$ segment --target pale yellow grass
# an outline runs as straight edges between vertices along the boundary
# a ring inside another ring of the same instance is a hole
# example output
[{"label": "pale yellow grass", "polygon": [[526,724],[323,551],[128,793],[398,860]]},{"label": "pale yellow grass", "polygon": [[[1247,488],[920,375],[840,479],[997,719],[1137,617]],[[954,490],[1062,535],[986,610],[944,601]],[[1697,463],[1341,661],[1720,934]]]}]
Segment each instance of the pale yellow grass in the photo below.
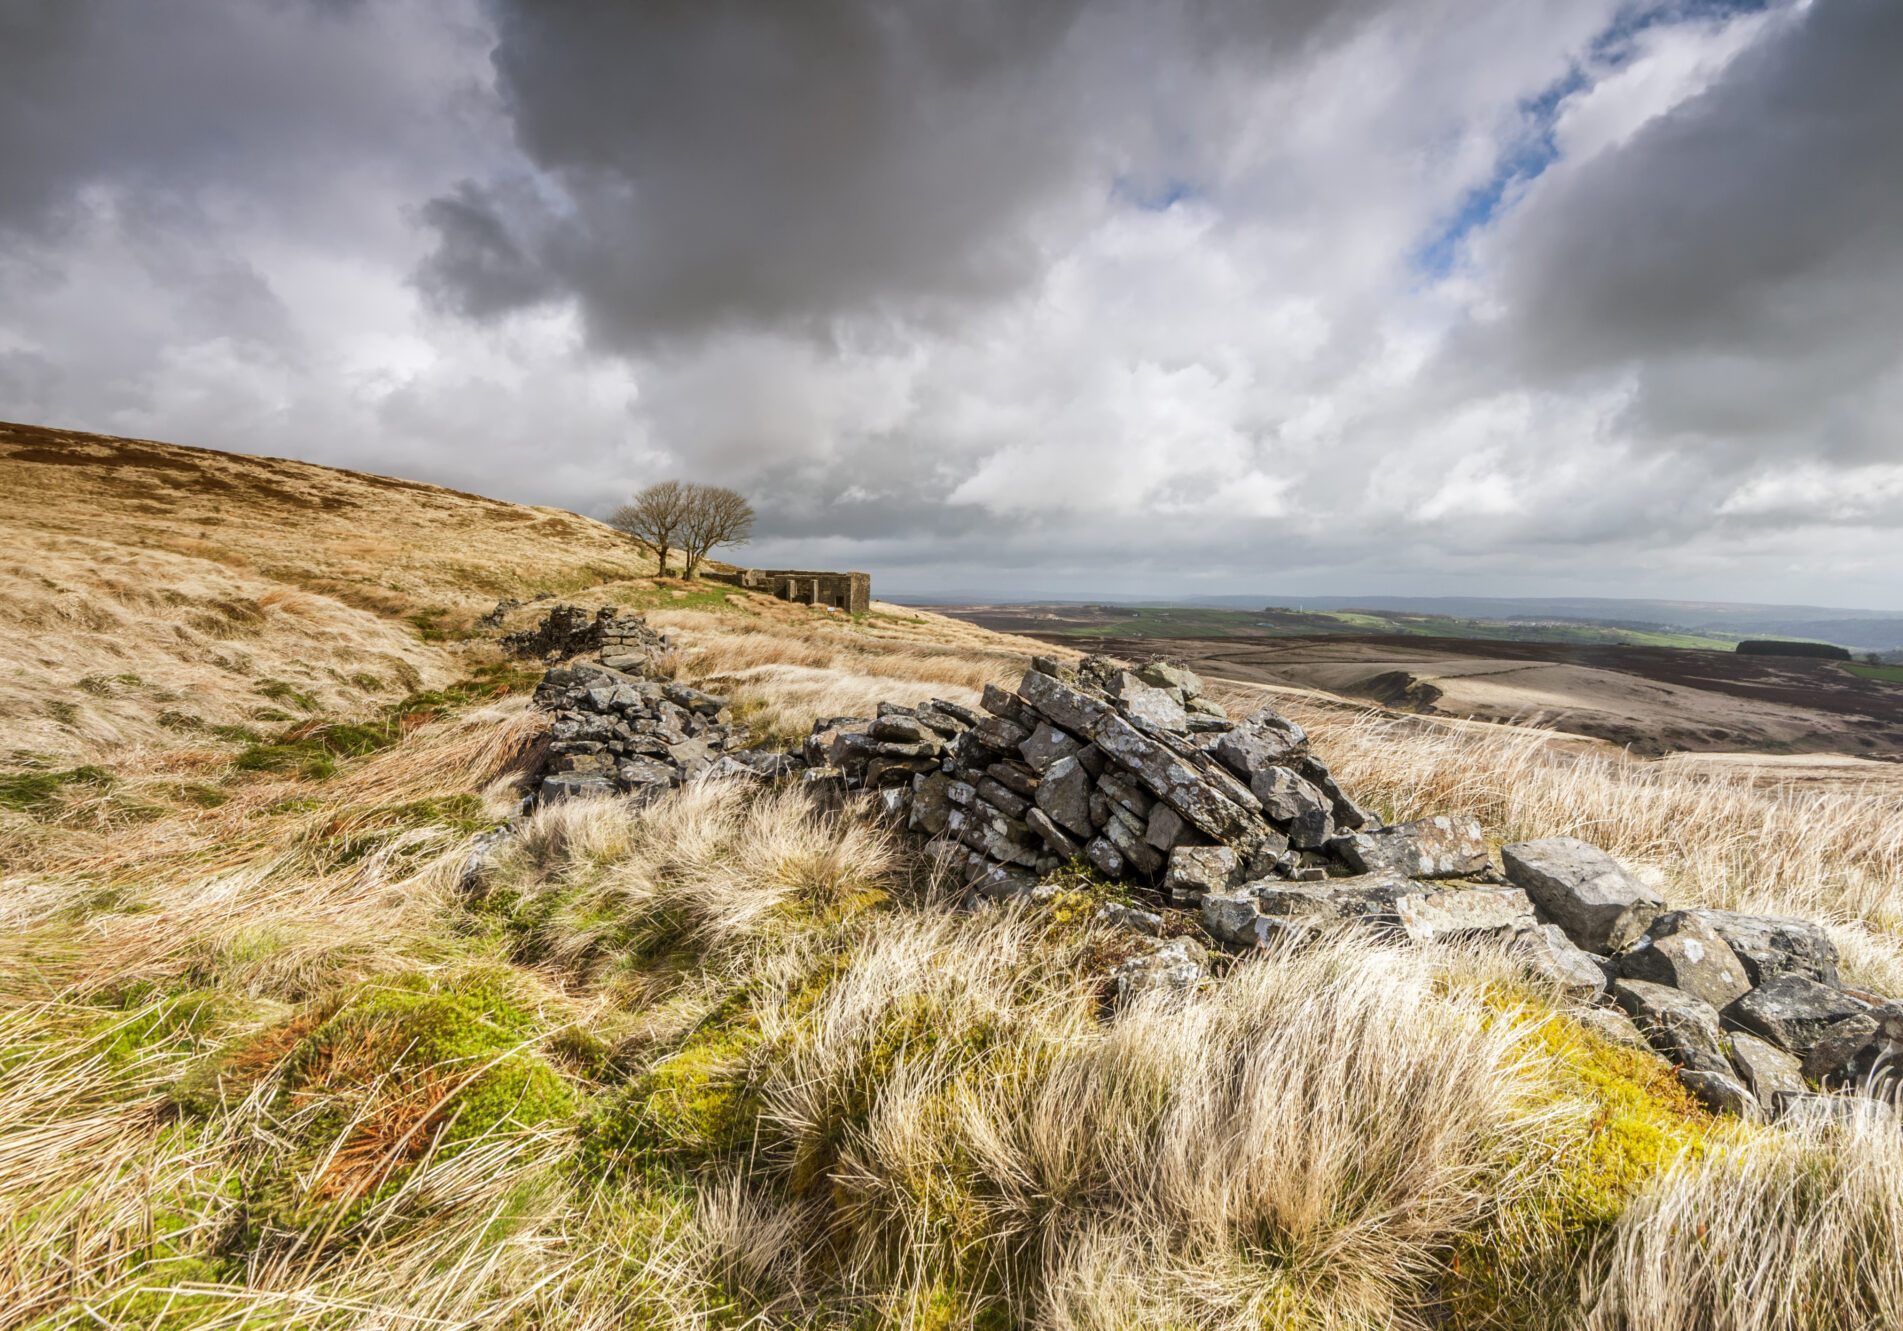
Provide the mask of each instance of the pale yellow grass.
[{"label": "pale yellow grass", "polygon": [[486,610],[500,596],[546,589],[557,593],[653,571],[653,559],[606,525],[564,511],[520,505],[409,481],[276,458],[250,456],[28,426],[0,424],[0,491],[23,498],[7,515],[15,529],[106,540],[131,550],[183,552],[395,616],[439,607],[460,615]]},{"label": "pale yellow grass", "polygon": [[452,677],[454,656],[418,640],[410,626],[245,571],[171,551],[132,548],[95,536],[56,536],[0,521],[0,539],[12,557],[0,571],[0,732],[8,749],[45,755],[65,763],[118,764],[131,746],[176,746],[218,724],[276,729],[285,716],[358,713]]},{"label": "pale yellow grass", "polygon": [[1658,881],[1668,902],[1799,916],[1829,923],[1855,980],[1886,993],[1903,993],[1903,788],[1898,783],[1769,779],[1749,768],[1696,770],[1631,757],[1621,752],[1557,742],[1535,730],[1442,725],[1432,719],[1288,704],[1347,789],[1398,819],[1442,812],[1472,812],[1499,841],[1570,834],[1600,845]]},{"label": "pale yellow grass", "polygon": [[1685,1161],[1630,1209],[1617,1226],[1610,1266],[1588,1320],[1589,1331],[1715,1331],[1856,1331],[1897,1325],[1903,1306],[1903,1127],[1889,1106],[1867,1101],[1839,1123],[1814,1122],[1782,1132],[1760,1134],[1697,1161]]},{"label": "pale yellow grass", "polygon": [[872,616],[860,624],[823,619],[750,618],[693,611],[662,610],[649,617],[678,643],[681,669],[712,688],[733,695],[751,725],[784,741],[806,733],[816,719],[845,716],[871,716],[882,700],[913,706],[934,696],[975,706],[985,683],[1014,687],[1033,653],[1045,649],[1026,640],[987,633],[927,612]]}]

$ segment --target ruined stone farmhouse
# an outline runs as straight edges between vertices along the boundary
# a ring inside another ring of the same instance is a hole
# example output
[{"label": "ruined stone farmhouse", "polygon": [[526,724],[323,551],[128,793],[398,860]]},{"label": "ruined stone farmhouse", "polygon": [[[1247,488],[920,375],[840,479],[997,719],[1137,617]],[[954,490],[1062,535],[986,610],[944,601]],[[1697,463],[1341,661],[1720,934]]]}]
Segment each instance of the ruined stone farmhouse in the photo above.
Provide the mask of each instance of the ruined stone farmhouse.
[{"label": "ruined stone farmhouse", "polygon": [[870,605],[870,574],[858,571],[838,572],[799,570],[737,569],[730,573],[709,573],[708,578],[752,590],[766,592],[782,600],[839,609],[851,614],[864,614]]}]

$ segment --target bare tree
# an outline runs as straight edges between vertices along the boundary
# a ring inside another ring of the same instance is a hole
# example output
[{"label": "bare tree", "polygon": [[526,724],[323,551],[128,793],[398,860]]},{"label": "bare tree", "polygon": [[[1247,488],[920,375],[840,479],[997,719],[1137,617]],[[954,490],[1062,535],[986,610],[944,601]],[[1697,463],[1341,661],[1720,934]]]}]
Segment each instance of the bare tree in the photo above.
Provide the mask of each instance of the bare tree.
[{"label": "bare tree", "polygon": [[685,555],[687,576],[691,578],[708,551],[718,546],[744,544],[750,537],[755,514],[748,500],[736,491],[723,487],[700,485],[686,486],[689,497],[686,516],[681,526],[681,542]]},{"label": "bare tree", "polygon": [[669,480],[647,486],[634,496],[632,502],[617,509],[608,519],[609,525],[637,539],[658,555],[660,576],[667,576],[669,554],[683,533],[695,488],[676,480]]}]

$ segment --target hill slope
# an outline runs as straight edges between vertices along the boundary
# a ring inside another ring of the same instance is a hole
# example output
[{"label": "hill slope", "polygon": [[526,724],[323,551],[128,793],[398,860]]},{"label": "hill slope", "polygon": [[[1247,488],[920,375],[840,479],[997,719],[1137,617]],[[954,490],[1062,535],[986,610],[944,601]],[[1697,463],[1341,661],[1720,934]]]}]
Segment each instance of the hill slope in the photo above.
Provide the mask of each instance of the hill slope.
[{"label": "hill slope", "polygon": [[[769,743],[886,699],[976,701],[985,682],[1015,679],[1034,643],[884,604],[862,619],[654,578],[591,523],[398,483],[150,444],[11,432],[4,467],[45,499],[9,515],[9,538],[55,562],[4,589],[15,678],[0,725],[0,1191],[0,1326],[919,1327],[1697,1327],[1760,1305],[1747,1327],[1785,1325],[1776,1290],[1803,1288],[1809,1325],[1878,1325],[1903,1283],[1903,1157],[1890,1119],[1787,1132],[1718,1121],[1687,1099],[1661,1060],[1485,949],[1336,941],[1299,954],[1217,958],[1218,977],[1180,998],[1109,1009],[1107,974],[1135,945],[1096,914],[1119,890],[1069,869],[1027,910],[955,912],[915,848],[862,806],[833,810],[802,792],[706,783],[649,806],[583,800],[536,812],[471,875],[471,845],[510,820],[544,727],[524,697],[538,670],[501,657],[474,619],[496,596],[558,586],[579,604],[639,607],[675,640],[671,669],[721,693]],[[1306,726],[1344,784],[1391,817],[1470,810],[1494,840],[1567,832],[1602,842],[1677,900],[1828,917],[1855,982],[1903,990],[1903,821],[1890,791],[1687,773],[1537,733],[1366,711],[1329,699],[1237,685],[1232,711],[1273,698]],[[206,619],[226,597],[247,598],[248,637]],[[367,652],[389,657],[376,686],[349,678]]]}]

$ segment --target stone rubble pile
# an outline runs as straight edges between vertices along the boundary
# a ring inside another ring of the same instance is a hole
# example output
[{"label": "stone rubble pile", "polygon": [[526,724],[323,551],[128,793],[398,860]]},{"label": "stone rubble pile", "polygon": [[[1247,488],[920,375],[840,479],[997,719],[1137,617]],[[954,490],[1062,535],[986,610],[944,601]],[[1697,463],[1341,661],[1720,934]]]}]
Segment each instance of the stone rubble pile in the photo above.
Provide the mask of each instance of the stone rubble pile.
[{"label": "stone rubble pile", "polygon": [[584,650],[597,652],[595,659],[570,661],[548,669],[534,696],[534,705],[553,714],[548,733],[548,757],[535,797],[544,801],[587,795],[617,794],[651,797],[704,775],[781,776],[796,766],[788,757],[746,748],[750,739],[746,727],[733,723],[727,699],[654,676],[656,658],[670,650],[669,642],[637,616],[619,617],[605,609],[592,618],[572,607],[558,606],[534,629],[515,637],[535,643],[557,658]]},{"label": "stone rubble pile", "polygon": [[[597,651],[610,667],[640,672],[650,668],[654,657],[669,649],[666,638],[648,627],[639,615],[622,616],[612,607],[603,607],[591,615],[582,608],[564,604],[553,607],[535,626],[501,637],[502,648],[516,655],[554,662]],[[489,614],[498,622],[516,604],[504,600]]]},{"label": "stone rubble pile", "polygon": [[1827,932],[1808,921],[1703,909],[1674,909],[1602,850],[1566,836],[1505,845],[1497,868],[1477,819],[1444,815],[1391,826],[1353,801],[1311,751],[1301,727],[1267,707],[1235,720],[1205,696],[1195,674],[1162,661],[1136,666],[1093,656],[1073,665],[1039,656],[1014,692],[987,686],[978,710],[944,700],[817,722],[797,755],[752,749],[721,698],[651,676],[666,641],[640,622],[603,615],[588,627],[600,657],[551,668],[535,699],[554,715],[542,800],[610,793],[650,796],[699,777],[794,778],[825,798],[866,800],[922,838],[925,853],[963,889],[968,907],[1050,898],[1052,871],[1082,864],[1147,894],[1153,909],[1109,904],[1101,917],[1144,938],[1146,948],[1115,973],[1118,996],[1197,986],[1209,971],[1208,947],[1233,954],[1303,946],[1334,930],[1365,930],[1413,941],[1491,937],[1570,1000],[1624,1012],[1638,1035],[1675,1064],[1681,1082],[1710,1108],[1756,1118],[1834,1112],[1849,1101],[1816,1091],[1879,1087],[1903,1052],[1903,1004],[1844,986]]}]

